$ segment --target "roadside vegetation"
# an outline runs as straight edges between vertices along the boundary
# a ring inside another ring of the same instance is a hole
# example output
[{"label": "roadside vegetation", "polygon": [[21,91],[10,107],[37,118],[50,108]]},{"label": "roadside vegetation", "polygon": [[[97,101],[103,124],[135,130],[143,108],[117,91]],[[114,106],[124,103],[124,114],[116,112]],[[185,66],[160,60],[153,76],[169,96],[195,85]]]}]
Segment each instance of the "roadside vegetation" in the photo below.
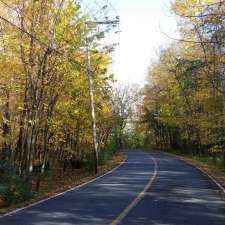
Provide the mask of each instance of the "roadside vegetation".
[{"label": "roadside vegetation", "polygon": [[[0,1],[0,85],[0,202],[0,208],[19,203],[39,195],[47,184],[49,191],[55,191],[60,186],[51,180],[58,177],[67,181],[74,175],[86,177],[93,173],[96,161],[93,148],[93,134],[90,104],[90,86],[87,74],[91,74],[93,83],[95,115],[96,119],[99,158],[98,159],[98,166],[104,165],[107,160],[111,159],[116,150],[120,147],[116,138],[118,129],[117,122],[120,116],[116,111],[114,87],[115,80],[108,70],[111,63],[110,50],[100,51],[97,45],[93,44],[102,38],[103,34],[99,35],[92,32],[96,25],[95,23],[90,24],[90,18],[75,1],[65,0],[50,1],[46,0],[39,1],[21,0]],[[89,68],[87,68],[87,37],[89,45]],[[74,185],[74,180],[69,184]]]},{"label": "roadside vegetation", "polygon": [[[0,2],[0,124],[0,209],[23,202],[29,199],[77,184],[90,177],[96,172],[96,159],[99,166],[110,168],[123,160],[125,156],[115,155],[116,149],[131,148],[149,148],[188,156],[214,165],[223,170],[225,169],[225,20],[225,2],[213,0],[174,0],[171,5],[171,10],[177,19],[181,36],[169,46],[161,50],[158,61],[150,65],[146,86],[142,89],[136,86],[115,85],[114,77],[108,71],[111,61],[109,52],[100,50],[95,46],[88,50],[90,54],[87,58],[87,36],[93,41],[102,38],[97,35],[90,36],[92,30],[87,25],[89,18],[74,1],[66,0],[48,1],[10,0]],[[98,146],[93,141],[93,121],[91,116],[89,79],[87,75],[91,72],[93,81],[95,114],[96,118],[96,133]],[[87,61],[91,61],[91,71],[87,66]],[[118,158],[111,164],[113,155]],[[94,146],[98,148],[98,158]]]},{"label": "roadside vegetation", "polygon": [[210,164],[216,165],[220,168],[225,168],[225,74],[224,70],[225,66],[225,20],[224,16],[225,8],[225,1],[206,1],[180,0],[172,1],[171,10],[177,19],[180,32],[180,38],[176,40],[169,46],[161,51],[158,61],[150,65],[146,86],[143,91],[143,103],[141,107],[139,120],[134,129],[139,136],[141,135],[143,141],[142,145],[165,151],[170,151],[178,154],[187,155]]}]

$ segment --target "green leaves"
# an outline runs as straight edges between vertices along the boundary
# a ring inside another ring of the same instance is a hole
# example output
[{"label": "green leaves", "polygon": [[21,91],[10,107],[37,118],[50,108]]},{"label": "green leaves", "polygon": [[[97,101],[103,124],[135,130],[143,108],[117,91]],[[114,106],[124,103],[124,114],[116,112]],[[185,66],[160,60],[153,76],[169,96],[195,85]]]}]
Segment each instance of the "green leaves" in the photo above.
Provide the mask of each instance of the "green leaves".
[{"label": "green leaves", "polygon": [[[197,1],[187,0],[183,1],[177,0],[172,4],[172,10],[180,17],[179,21],[181,35],[184,40],[180,43],[173,44],[169,47],[161,52],[160,58],[159,62],[151,66],[149,73],[148,83],[145,88],[142,119],[149,130],[145,139],[151,139],[153,144],[158,145],[162,148],[171,148],[174,143],[177,148],[188,148],[187,151],[191,149],[196,153],[203,151],[208,154],[213,154],[213,152],[218,152],[218,146],[223,150],[225,146],[224,143],[224,114],[223,109],[225,102],[222,87],[220,68],[219,62],[223,61],[223,56],[215,55],[212,49],[219,44],[219,39],[217,43],[210,43],[210,37],[224,22],[217,13],[221,11],[225,4],[219,5],[213,1],[204,1],[206,6],[196,7]],[[216,4],[212,7],[206,5],[212,2]],[[225,156],[225,151],[220,152],[220,157]],[[194,15],[208,14],[200,18]],[[188,42],[191,38],[192,43]],[[220,18],[220,20],[215,19]]]}]

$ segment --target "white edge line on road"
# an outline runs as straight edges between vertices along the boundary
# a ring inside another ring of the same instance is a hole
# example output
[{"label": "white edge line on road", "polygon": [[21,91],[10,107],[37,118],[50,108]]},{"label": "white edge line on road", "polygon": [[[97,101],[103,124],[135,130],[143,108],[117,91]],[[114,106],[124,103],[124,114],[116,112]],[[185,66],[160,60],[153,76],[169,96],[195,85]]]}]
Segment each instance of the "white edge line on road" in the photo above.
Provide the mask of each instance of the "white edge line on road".
[{"label": "white edge line on road", "polygon": [[186,161],[182,159],[179,160],[181,160],[188,164],[189,165],[197,169],[206,176],[214,182],[223,193],[224,195],[225,193],[225,188],[218,182],[216,180],[213,176],[210,175],[206,172],[197,166],[193,165],[193,164]]},{"label": "white edge line on road", "polygon": [[[172,154],[170,153],[158,151],[160,153],[170,156],[177,158],[177,159],[182,161],[191,166],[197,169],[198,170],[214,182],[223,193],[224,195],[225,193],[225,188],[218,182],[217,181],[214,177],[210,175],[206,172],[197,166],[189,162],[184,159],[181,158],[177,155]],[[155,152],[157,152],[156,150]]]},{"label": "white edge line on road", "polygon": [[50,197],[48,197],[39,201],[32,203],[24,207],[19,208],[7,213],[0,215],[0,218],[7,217],[5,216],[10,216],[28,208],[38,205],[49,200],[65,194],[69,192],[74,191],[82,187],[94,182],[99,179],[113,172],[118,169],[126,162],[128,158],[127,159],[123,161],[117,166],[106,173],[102,175],[95,177],[97,178],[91,179],[91,180],[79,185],[69,189],[65,191],[54,195]]}]

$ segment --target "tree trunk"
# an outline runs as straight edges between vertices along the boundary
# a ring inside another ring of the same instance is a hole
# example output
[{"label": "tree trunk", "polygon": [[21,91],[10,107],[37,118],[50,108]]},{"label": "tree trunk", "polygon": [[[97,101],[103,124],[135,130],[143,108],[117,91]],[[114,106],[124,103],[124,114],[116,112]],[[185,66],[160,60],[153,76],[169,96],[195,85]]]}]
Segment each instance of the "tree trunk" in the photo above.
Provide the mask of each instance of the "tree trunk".
[{"label": "tree trunk", "polygon": [[92,129],[93,147],[93,157],[94,169],[94,173],[97,174],[98,172],[98,147],[97,138],[96,125],[96,121],[94,103],[94,94],[93,81],[91,69],[91,63],[89,47],[87,47],[87,71],[88,83],[89,91],[90,105],[92,124]]},{"label": "tree trunk", "polygon": [[9,151],[10,147],[10,142],[9,140],[11,128],[10,127],[10,117],[9,100],[9,92],[10,91],[6,90],[6,100],[4,109],[3,120],[2,128],[3,144],[4,148],[8,149]]}]

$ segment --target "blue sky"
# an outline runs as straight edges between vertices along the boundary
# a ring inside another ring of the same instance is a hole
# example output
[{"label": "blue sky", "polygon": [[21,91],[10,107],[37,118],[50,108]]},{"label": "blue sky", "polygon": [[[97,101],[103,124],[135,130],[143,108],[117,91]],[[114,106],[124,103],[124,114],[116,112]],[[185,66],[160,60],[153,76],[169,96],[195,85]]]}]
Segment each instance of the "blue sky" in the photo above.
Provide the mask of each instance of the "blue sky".
[{"label": "blue sky", "polygon": [[177,36],[176,31],[176,23],[174,19],[170,14],[169,8],[171,0],[111,0],[111,2],[116,8],[121,19],[121,24],[120,45],[117,49],[116,53],[114,57],[113,70],[118,81],[125,83],[137,83],[143,85],[144,83],[148,68],[151,62],[156,61],[160,48],[167,46],[172,41],[160,32],[160,27],[165,32],[172,36]]}]

